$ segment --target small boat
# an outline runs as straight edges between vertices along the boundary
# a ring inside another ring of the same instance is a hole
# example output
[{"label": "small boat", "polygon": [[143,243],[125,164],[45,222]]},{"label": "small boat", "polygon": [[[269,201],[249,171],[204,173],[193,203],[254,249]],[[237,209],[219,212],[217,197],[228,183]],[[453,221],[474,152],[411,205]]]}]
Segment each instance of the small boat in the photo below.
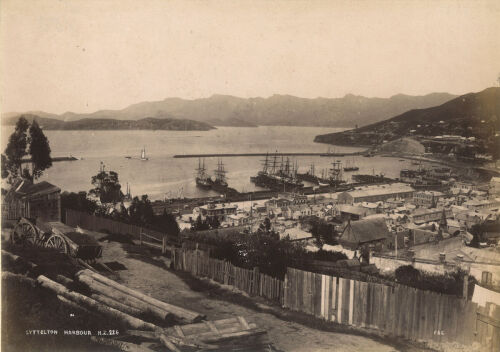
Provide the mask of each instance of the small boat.
[{"label": "small boat", "polygon": [[145,148],[144,146],[141,152],[141,156],[140,160],[145,161],[149,160],[146,156]]}]

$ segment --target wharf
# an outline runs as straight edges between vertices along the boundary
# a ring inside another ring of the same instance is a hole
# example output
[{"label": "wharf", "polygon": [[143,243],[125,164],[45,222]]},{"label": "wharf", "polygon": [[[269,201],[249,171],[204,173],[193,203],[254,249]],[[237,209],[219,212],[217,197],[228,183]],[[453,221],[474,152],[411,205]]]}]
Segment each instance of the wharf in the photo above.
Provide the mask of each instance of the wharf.
[{"label": "wharf", "polygon": [[351,156],[362,155],[367,153],[365,152],[341,153],[330,153],[308,152],[303,153],[297,152],[283,152],[279,153],[224,153],[202,154],[180,154],[172,156],[175,158],[191,158],[226,157],[254,157],[270,155],[283,156],[329,156],[334,157]]},{"label": "wharf", "polygon": [[[51,158],[51,161],[54,162],[73,161],[81,160],[77,158],[72,156],[68,156],[66,157],[55,157]],[[31,159],[23,159],[22,158],[21,163],[30,163],[31,161]]]}]

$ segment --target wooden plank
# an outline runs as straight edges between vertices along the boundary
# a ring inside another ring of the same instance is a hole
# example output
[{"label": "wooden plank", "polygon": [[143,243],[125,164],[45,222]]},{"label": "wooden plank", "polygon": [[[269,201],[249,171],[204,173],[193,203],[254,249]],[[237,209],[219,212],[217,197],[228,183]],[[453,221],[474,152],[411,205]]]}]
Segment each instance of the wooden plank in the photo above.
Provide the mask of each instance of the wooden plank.
[{"label": "wooden plank", "polygon": [[344,304],[342,297],[343,299],[343,285],[344,287],[343,279],[341,278],[339,278],[337,294],[338,295],[337,302],[338,302],[337,309],[337,323],[342,324],[342,316],[343,302]]},{"label": "wooden plank", "polygon": [[354,282],[353,280],[349,280],[349,304],[348,321],[349,325],[353,325],[353,315],[354,295]]},{"label": "wooden plank", "polygon": [[314,274],[315,279],[314,284],[314,299],[313,297],[314,306],[315,316],[319,318],[321,317],[321,274]]},{"label": "wooden plank", "polygon": [[329,319],[331,321],[336,321],[337,311],[336,313],[337,303],[337,279],[336,277],[332,277],[331,297]]}]

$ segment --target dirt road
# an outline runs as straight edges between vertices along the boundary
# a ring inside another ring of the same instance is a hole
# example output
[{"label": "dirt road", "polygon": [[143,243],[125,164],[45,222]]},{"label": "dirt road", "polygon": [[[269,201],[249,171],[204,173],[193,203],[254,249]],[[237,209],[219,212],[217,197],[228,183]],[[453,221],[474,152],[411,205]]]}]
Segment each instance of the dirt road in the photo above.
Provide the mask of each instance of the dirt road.
[{"label": "dirt road", "polygon": [[[227,318],[237,315],[244,316],[248,321],[257,323],[258,327],[267,330],[269,338],[274,347],[282,351],[371,351],[394,351],[398,349],[367,337],[319,330],[308,327],[299,323],[280,319],[270,312],[266,312],[265,306],[258,303],[248,303],[254,301],[236,294],[232,295],[234,299],[227,299],[219,291],[226,291],[209,284],[201,283],[204,287],[200,287],[200,280],[192,280],[187,274],[174,272],[166,268],[161,260],[147,259],[147,253],[133,253],[138,251],[132,246],[111,242],[103,242],[103,261],[108,262],[116,261],[124,265],[126,270],[119,271],[121,281],[128,286],[170,303],[185,307],[204,314],[211,320]],[[233,301],[247,301],[247,304],[239,304]],[[191,282],[196,281],[198,285]]]}]

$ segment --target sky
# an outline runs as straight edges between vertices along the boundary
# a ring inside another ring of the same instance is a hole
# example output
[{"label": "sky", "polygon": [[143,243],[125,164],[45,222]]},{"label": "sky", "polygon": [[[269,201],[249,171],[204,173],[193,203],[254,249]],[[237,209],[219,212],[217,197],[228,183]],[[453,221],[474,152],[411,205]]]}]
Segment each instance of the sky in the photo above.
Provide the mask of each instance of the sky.
[{"label": "sky", "polygon": [[495,85],[500,71],[500,1],[390,1],[257,1],[253,1],[83,0],[1,0],[0,5],[0,108],[2,112],[38,110],[54,113],[69,111],[82,113],[105,109],[120,109],[137,102],[161,100],[170,97],[192,99],[224,94],[242,97],[266,97],[276,94],[288,94],[306,98],[325,97],[332,98],[352,94],[373,97],[387,97],[397,94],[423,95],[434,92],[446,92],[457,94],[479,91]]}]

